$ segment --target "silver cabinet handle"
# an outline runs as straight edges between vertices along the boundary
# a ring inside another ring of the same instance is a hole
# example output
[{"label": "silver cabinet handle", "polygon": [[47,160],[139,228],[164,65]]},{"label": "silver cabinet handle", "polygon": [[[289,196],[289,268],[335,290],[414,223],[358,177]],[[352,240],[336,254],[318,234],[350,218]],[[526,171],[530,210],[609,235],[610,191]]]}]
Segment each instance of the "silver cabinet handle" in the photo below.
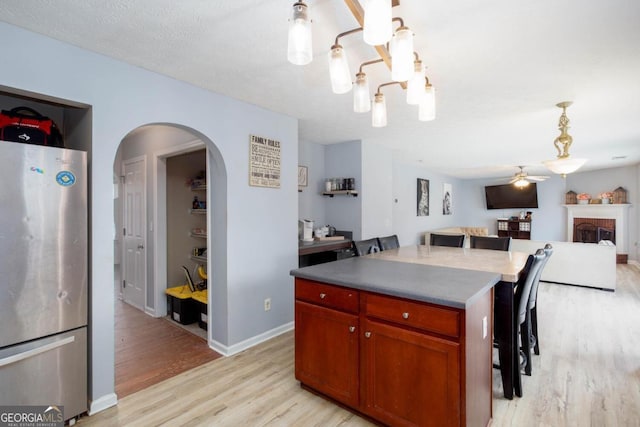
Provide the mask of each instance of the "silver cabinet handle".
[{"label": "silver cabinet handle", "polygon": [[408,319],[409,317],[409,313],[407,312],[406,312],[402,313],[403,320],[404,319]]},{"label": "silver cabinet handle", "polygon": [[350,326],[349,328],[349,332],[353,333],[354,331],[355,333],[355,326]]},{"label": "silver cabinet handle", "polygon": [[370,338],[371,336],[371,332],[367,332],[369,331],[365,332],[365,334],[364,334],[366,338]]},{"label": "silver cabinet handle", "polygon": [[320,295],[319,295],[321,299],[325,299],[326,295],[325,293],[320,293]]}]

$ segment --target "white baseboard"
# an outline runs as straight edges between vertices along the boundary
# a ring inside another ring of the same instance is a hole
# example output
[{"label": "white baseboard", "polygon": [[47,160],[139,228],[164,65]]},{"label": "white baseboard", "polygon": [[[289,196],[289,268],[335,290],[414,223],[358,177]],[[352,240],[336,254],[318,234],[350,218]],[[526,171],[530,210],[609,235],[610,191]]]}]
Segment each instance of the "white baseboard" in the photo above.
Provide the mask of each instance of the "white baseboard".
[{"label": "white baseboard", "polygon": [[290,322],[241,342],[230,346],[226,346],[214,340],[209,340],[209,347],[224,356],[231,356],[270,339],[294,329],[294,321]]},{"label": "white baseboard", "polygon": [[635,266],[636,267],[640,268],[640,262],[636,260],[628,260],[627,263]]},{"label": "white baseboard", "polygon": [[99,398],[91,401],[89,410],[88,411],[88,415],[91,416],[95,414],[113,406],[117,405],[118,401],[116,393],[110,393]]}]

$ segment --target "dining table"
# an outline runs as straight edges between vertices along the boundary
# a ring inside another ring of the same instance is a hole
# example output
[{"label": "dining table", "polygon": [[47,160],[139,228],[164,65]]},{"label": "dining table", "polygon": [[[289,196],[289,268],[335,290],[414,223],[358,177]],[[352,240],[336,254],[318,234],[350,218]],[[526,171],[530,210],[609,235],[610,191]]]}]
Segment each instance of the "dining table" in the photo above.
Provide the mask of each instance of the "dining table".
[{"label": "dining table", "polygon": [[522,396],[522,386],[518,370],[520,369],[518,331],[515,325],[515,318],[517,314],[517,308],[515,300],[515,289],[522,272],[526,264],[529,254],[524,252],[462,248],[422,245],[411,245],[366,255],[368,258],[399,262],[496,273],[501,274],[501,280],[494,286],[494,338],[498,345],[500,364],[500,370],[504,395],[508,399],[513,399],[514,389],[517,396]]}]

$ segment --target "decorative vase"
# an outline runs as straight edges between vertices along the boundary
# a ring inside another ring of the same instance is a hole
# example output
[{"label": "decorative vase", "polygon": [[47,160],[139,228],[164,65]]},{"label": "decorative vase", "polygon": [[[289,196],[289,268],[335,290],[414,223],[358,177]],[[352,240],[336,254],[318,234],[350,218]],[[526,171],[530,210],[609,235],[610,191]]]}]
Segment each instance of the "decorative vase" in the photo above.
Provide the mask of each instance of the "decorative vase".
[{"label": "decorative vase", "polygon": [[588,204],[589,202],[589,200],[587,199],[578,199],[577,202],[579,204]]},{"label": "decorative vase", "polygon": [[610,202],[610,198],[602,198],[601,201],[602,204],[609,204]]}]

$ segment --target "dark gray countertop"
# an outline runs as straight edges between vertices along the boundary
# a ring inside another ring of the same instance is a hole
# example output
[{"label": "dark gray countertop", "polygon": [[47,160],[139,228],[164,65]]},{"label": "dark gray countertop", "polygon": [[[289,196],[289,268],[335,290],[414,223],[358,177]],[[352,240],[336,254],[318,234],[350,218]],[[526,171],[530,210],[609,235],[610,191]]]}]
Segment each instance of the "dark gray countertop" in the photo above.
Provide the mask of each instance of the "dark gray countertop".
[{"label": "dark gray countertop", "polygon": [[373,292],[463,309],[470,307],[476,299],[496,284],[501,278],[500,273],[493,273],[433,266],[402,262],[374,259],[363,257],[355,257],[347,259],[292,270],[290,274],[296,277]]}]

